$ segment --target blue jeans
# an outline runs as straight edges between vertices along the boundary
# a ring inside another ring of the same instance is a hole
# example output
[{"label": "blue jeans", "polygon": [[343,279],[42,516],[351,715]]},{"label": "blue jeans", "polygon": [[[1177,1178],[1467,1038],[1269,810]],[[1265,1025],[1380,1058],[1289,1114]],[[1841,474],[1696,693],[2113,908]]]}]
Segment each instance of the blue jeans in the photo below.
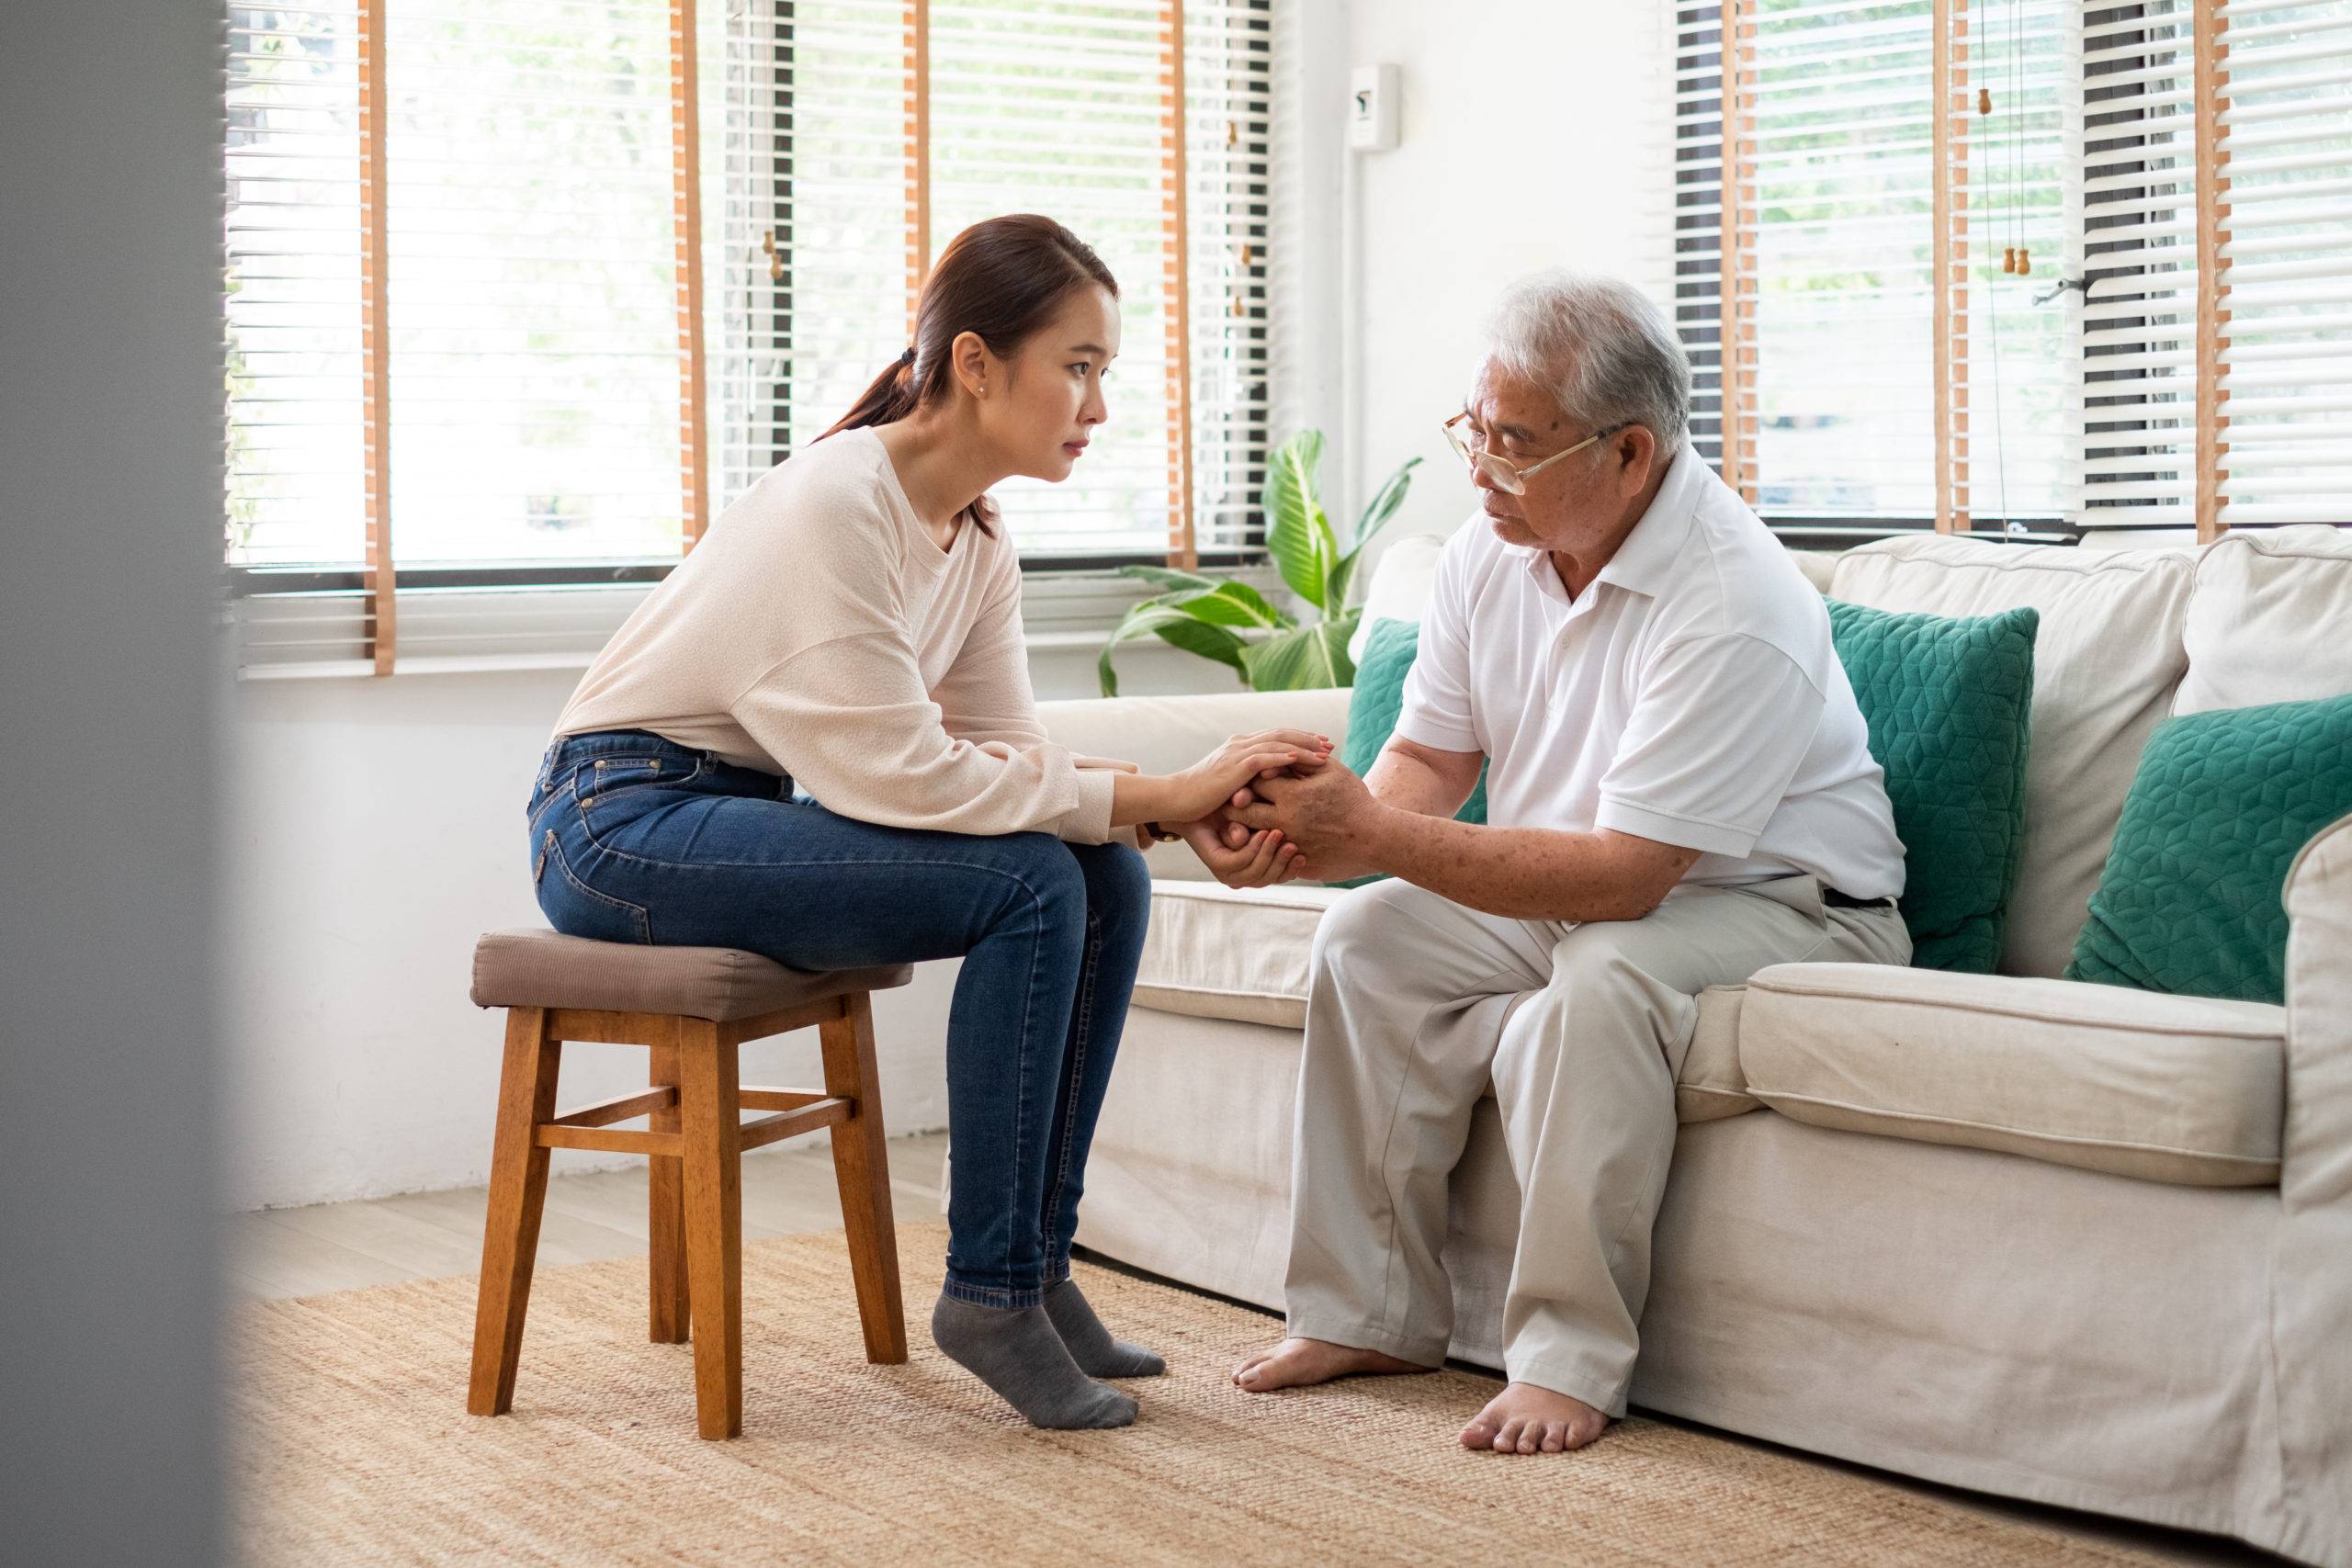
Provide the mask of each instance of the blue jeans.
[{"label": "blue jeans", "polygon": [[792,793],[789,781],[633,730],[561,738],[548,750],[528,805],[532,868],[541,908],[559,931],[608,942],[736,947],[808,972],[962,957],[948,1027],[946,1073],[954,1159],[946,1292],[994,1307],[1029,1307],[1068,1274],[1087,1156],[1122,1032],[1147,925],[1150,887],[1142,857],[1130,844],[1074,845],[1036,831],[989,837],[882,827],[842,817]]}]

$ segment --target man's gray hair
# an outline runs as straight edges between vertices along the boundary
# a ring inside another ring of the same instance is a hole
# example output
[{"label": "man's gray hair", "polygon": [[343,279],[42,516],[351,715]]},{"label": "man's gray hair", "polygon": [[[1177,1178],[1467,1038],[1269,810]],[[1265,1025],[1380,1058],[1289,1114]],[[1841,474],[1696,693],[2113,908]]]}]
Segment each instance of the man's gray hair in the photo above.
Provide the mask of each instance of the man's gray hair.
[{"label": "man's gray hair", "polygon": [[1687,430],[1690,400],[1690,370],[1684,349],[1664,315],[1641,291],[1619,280],[1556,269],[1521,279],[1508,288],[1491,316],[1487,330],[1488,354],[1501,368],[1551,389],[1562,412],[1594,431],[1635,423],[1650,430],[1668,454],[1679,448]]}]

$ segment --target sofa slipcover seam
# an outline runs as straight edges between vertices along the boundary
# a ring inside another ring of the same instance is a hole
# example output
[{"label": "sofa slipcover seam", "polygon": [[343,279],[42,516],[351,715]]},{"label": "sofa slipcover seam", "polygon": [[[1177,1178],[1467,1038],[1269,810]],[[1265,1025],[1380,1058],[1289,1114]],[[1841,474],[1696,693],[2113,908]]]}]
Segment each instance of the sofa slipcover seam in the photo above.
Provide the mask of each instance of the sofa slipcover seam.
[{"label": "sofa slipcover seam", "polygon": [[1236,987],[1195,986],[1139,978],[1136,983],[1136,989],[1150,988],[1199,995],[1228,997],[1241,998],[1306,1002],[1309,998],[1304,994],[1240,989]]},{"label": "sofa slipcover seam", "polygon": [[2111,1138],[2073,1135],[2011,1125],[1872,1106],[1760,1087],[1751,1081],[1748,1093],[1770,1103],[1776,1099],[1785,1099],[1794,1102],[1939,1125],[2004,1134],[2075,1146],[2160,1154],[2256,1166],[2280,1164],[2279,1158],[2240,1155]]},{"label": "sofa slipcover seam", "polygon": [[1970,1012],[2018,1019],[2054,1025],[2135,1034],[2156,1033],[2180,1037],[2212,1036],[2251,1041],[2284,1043],[2285,1032],[2250,1031],[2221,1025],[2211,1027],[2186,1027],[2153,1022],[2143,1023],[2065,1017],[1975,1002],[1885,996],[1838,989],[1808,987],[1776,979],[1756,979],[1749,981],[1750,988],[1789,997],[1832,999],[1900,1007]]}]

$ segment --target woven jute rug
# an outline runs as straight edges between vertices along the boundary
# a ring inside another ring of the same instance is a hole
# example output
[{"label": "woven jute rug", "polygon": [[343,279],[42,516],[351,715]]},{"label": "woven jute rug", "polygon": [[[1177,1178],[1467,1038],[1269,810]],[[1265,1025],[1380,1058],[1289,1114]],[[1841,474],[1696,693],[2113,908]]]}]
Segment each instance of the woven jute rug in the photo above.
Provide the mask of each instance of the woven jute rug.
[{"label": "woven jute rug", "polygon": [[1463,1451],[1453,1436],[1498,1384],[1466,1372],[1352,1382],[1271,1396],[1244,1395],[1227,1381],[1231,1364],[1280,1329],[1270,1316],[1080,1264],[1081,1282],[1114,1327],[1167,1353],[1170,1375],[1128,1384],[1143,1404],[1138,1425],[1114,1433],[1056,1434],[1030,1429],[928,1344],[927,1324],[945,1237],[937,1223],[901,1227],[912,1360],[901,1367],[865,1364],[839,1233],[751,1242],[745,1246],[744,1437],[718,1444],[695,1438],[689,1347],[649,1343],[641,1258],[537,1271],[512,1415],[473,1418],[463,1410],[475,1290],[470,1276],[385,1286],[242,1308],[233,1333],[241,1543],[253,1562],[312,1565],[334,1562],[1014,1564],[1381,1563],[1934,1564],[2111,1563],[2152,1561],[1744,1444],[1637,1417],[1577,1455],[1510,1457]]}]

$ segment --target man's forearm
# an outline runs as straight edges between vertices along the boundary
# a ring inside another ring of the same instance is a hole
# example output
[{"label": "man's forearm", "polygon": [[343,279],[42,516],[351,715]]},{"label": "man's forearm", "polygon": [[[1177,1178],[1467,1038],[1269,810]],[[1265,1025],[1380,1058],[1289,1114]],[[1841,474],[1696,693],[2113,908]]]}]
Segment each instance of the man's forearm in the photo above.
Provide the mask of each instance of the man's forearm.
[{"label": "man's forearm", "polygon": [[1612,863],[1598,836],[1564,830],[1486,827],[1381,804],[1371,814],[1367,830],[1351,849],[1368,867],[1400,877],[1467,907],[1505,918],[1563,920],[1618,920],[1642,918],[1651,908],[1630,897],[1621,870]]}]

